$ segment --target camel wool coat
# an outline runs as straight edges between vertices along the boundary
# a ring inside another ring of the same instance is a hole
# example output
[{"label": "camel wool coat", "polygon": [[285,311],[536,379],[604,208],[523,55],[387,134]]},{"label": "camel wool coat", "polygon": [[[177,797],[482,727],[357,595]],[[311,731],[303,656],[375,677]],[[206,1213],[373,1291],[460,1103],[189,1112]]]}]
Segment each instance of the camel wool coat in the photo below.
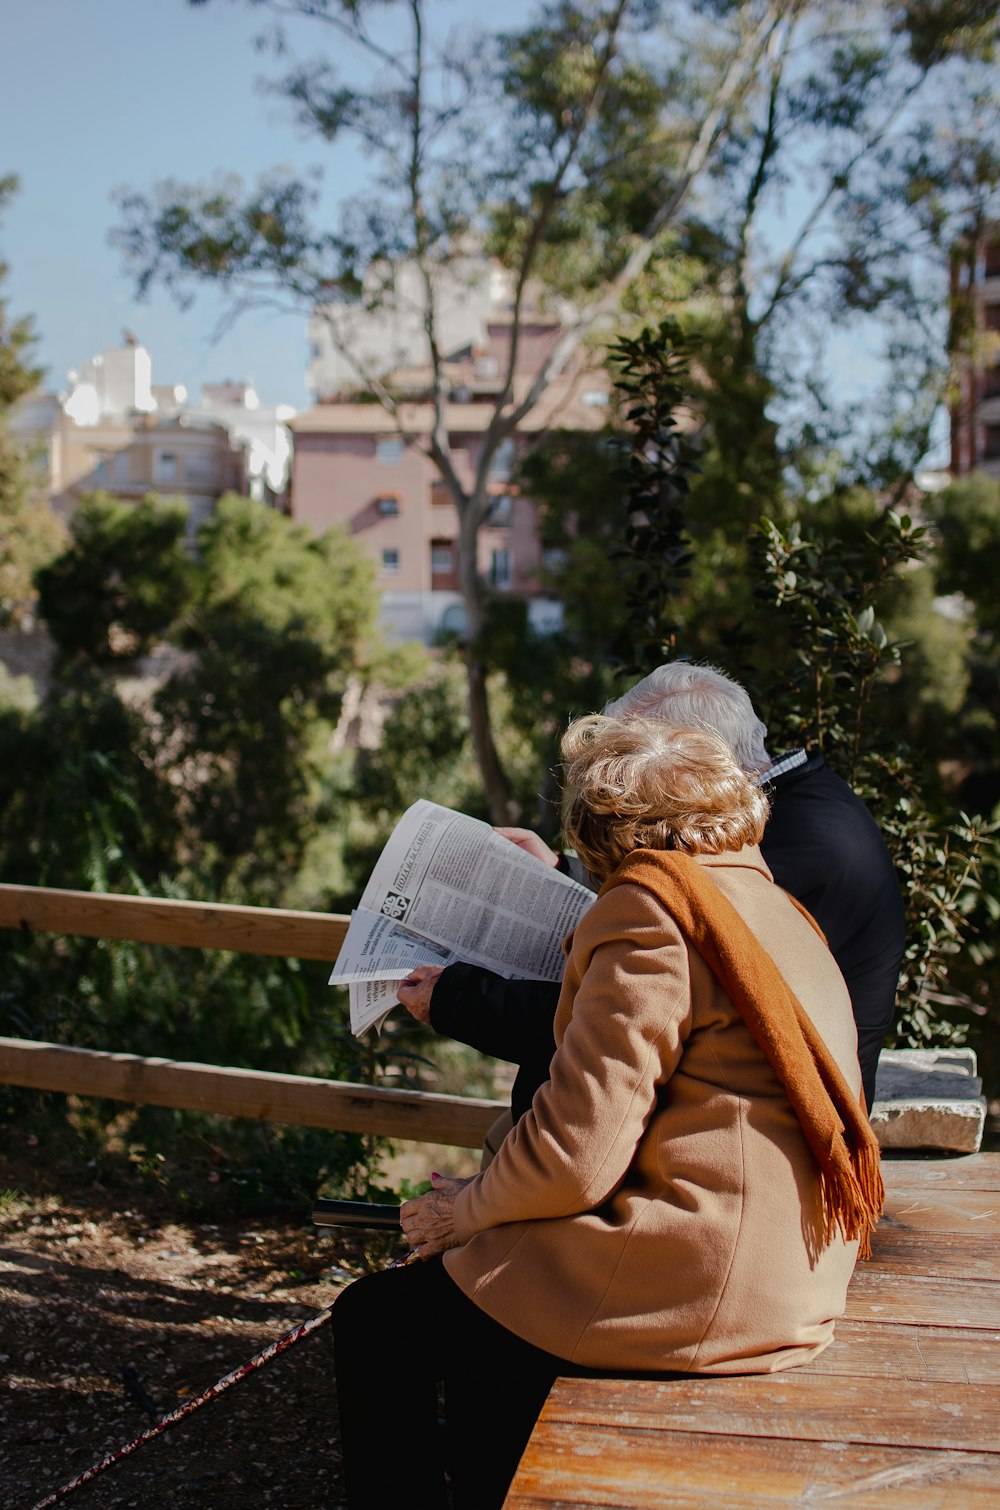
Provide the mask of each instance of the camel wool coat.
[{"label": "camel wool coat", "polygon": [[[460,1245],[444,1254],[447,1271],[461,1290],[493,1319],[532,1344],[587,1369],[720,1373],[773,1372],[811,1359],[830,1342],[856,1260],[857,1242],[822,1245],[818,1171],[786,1094],[733,1004],[658,900],[641,885],[625,883],[601,892],[567,942],[568,960],[556,1021],[551,1075],[487,1169],[459,1192],[453,1213]],[[855,1025],[844,979],[820,937],[774,882],[756,846],[698,859],[772,957],[830,1049],[852,1090],[860,1094]]]}]

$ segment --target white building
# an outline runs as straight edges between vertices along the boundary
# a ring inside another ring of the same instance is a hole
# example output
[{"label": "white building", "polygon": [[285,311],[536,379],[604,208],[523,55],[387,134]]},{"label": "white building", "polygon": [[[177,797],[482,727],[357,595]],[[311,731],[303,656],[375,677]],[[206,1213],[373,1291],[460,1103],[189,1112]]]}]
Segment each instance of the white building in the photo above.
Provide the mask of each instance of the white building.
[{"label": "white building", "polygon": [[291,406],[263,407],[251,384],[228,382],[205,385],[199,403],[189,403],[184,386],[154,386],[150,354],[127,332],[124,344],[96,355],[78,372],[68,373],[69,389],[60,395],[36,392],[23,399],[12,416],[12,430],[35,447],[54,509],[67,516],[86,492],[99,489],[122,497],[139,498],[152,491],[188,499],[192,530],[210,513],[218,497],[231,489],[283,507],[291,471],[291,439],[288,423],[296,412]]}]

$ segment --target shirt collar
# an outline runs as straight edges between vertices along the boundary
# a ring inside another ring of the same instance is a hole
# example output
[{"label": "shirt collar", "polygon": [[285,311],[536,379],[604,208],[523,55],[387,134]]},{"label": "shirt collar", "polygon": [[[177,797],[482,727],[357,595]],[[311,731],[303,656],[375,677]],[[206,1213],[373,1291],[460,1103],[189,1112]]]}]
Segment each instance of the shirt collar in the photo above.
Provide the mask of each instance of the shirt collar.
[{"label": "shirt collar", "polygon": [[758,784],[765,785],[806,763],[808,757],[805,748],[798,748],[785,753],[772,762],[771,766],[758,777]]}]

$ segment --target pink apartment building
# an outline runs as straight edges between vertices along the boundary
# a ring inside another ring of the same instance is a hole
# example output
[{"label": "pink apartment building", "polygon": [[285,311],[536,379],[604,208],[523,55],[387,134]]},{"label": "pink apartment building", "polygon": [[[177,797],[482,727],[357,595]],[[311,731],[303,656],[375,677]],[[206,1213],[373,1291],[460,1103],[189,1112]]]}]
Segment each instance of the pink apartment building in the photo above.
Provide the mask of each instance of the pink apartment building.
[{"label": "pink apartment building", "polygon": [[[385,626],[396,638],[430,640],[440,628],[461,628],[463,617],[457,579],[458,514],[436,469],[423,448],[431,427],[432,407],[421,399],[430,385],[426,368],[397,369],[387,381],[395,393],[414,398],[402,404],[399,424],[380,404],[351,396],[326,398],[291,421],[295,445],[291,495],[291,516],[319,533],[334,525],[345,526],[376,562]],[[545,597],[538,580],[542,559],[533,502],[510,483],[517,457],[551,428],[599,430],[607,417],[608,381],[603,371],[593,370],[555,381],[493,461],[490,488],[496,499],[491,517],[479,536],[479,570],[492,588],[527,598],[532,621],[539,627],[559,621],[560,605]],[[497,390],[510,326],[501,319],[492,319],[482,348],[466,348],[446,364],[451,395],[445,414],[456,470],[463,483],[471,484],[480,456],[483,436],[493,412],[488,396]],[[559,332],[559,323],[541,318],[522,331],[520,392]]]}]

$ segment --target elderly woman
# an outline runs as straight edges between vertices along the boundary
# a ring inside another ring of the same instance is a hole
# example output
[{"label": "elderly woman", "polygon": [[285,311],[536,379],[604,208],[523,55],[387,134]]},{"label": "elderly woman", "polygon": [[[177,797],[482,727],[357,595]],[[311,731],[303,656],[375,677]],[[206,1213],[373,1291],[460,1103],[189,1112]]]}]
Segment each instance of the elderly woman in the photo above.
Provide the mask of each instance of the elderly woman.
[{"label": "elderly woman", "polygon": [[[561,1373],[770,1373],[811,1359],[829,1343],[855,1261],[882,1207],[878,1152],[861,1106],[854,1022],[844,981],[810,917],[774,885],[758,849],[767,803],[718,736],[647,720],[593,716],[573,723],[562,742],[569,795],[565,836],[603,887],[567,944],[568,962],[557,1016],[551,1074],[488,1168],[469,1182],[434,1177],[432,1192],[402,1207],[402,1227],[419,1263],[362,1279],[343,1294],[332,1317],[345,1478],[351,1510],[401,1504],[481,1510],[500,1506],[548,1388]],[[426,1000],[440,972],[421,970],[399,989],[401,1001]],[[443,1386],[444,1428],[439,1425],[438,1386]]]}]

